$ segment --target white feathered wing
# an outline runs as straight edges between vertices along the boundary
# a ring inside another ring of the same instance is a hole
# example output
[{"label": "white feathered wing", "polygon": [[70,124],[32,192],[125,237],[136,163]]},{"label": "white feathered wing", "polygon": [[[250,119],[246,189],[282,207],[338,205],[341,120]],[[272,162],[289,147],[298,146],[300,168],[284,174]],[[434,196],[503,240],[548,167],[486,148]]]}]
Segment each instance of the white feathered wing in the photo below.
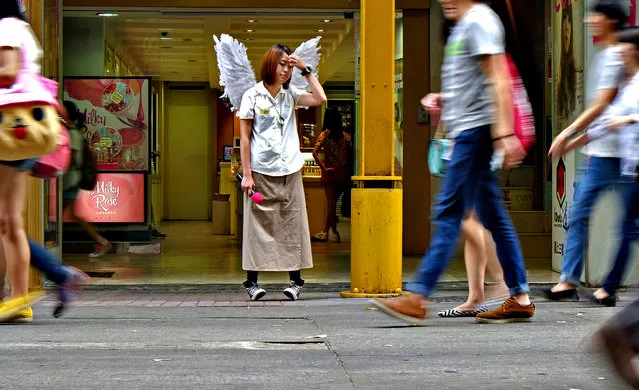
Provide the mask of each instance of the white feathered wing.
[{"label": "white feathered wing", "polygon": [[219,39],[214,34],[213,39],[215,43],[214,48],[216,52],[220,78],[220,85],[224,87],[224,93],[221,98],[228,97],[232,106],[231,111],[239,110],[244,92],[256,85],[256,80],[254,70],[248,58],[246,46],[229,35],[222,33]]},{"label": "white feathered wing", "polygon": [[[322,36],[318,36],[302,43],[299,47],[295,49],[294,54],[298,56],[309,66],[313,69],[313,72],[316,77],[318,76],[318,68],[321,56],[319,52],[321,46],[318,44]],[[295,87],[302,90],[306,90],[307,92],[311,92],[310,87],[305,77],[301,75],[301,71],[297,68],[294,68],[290,84]]]}]

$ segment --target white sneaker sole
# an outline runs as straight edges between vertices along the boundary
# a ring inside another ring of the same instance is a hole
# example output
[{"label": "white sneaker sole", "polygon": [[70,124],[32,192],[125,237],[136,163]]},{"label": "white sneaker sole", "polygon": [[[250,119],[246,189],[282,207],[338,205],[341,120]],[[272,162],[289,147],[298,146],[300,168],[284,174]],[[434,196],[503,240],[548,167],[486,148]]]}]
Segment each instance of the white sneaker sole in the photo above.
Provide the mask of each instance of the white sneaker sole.
[{"label": "white sneaker sole", "polygon": [[29,324],[33,322],[33,318],[19,318],[11,321],[10,322],[10,323],[17,324]]},{"label": "white sneaker sole", "polygon": [[257,291],[250,299],[254,301],[260,300],[262,298],[266,295],[266,291],[262,289],[261,289]]},{"label": "white sneaker sole", "polygon": [[283,291],[284,295],[290,299],[290,300],[295,301],[299,298],[297,294],[295,294],[295,292],[288,288]]},{"label": "white sneaker sole", "polygon": [[405,315],[394,310],[387,306],[382,303],[375,300],[368,300],[371,304],[386,314],[397,319],[404,321],[411,324],[415,326],[425,326],[425,319],[421,319]]}]

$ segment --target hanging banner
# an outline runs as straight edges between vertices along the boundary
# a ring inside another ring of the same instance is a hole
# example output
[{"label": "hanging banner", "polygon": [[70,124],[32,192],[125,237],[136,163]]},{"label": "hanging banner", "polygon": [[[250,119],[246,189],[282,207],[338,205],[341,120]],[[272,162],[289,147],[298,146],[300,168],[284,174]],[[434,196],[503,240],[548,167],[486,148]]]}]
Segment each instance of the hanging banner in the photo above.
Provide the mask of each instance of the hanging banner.
[{"label": "hanging banner", "polygon": [[[552,120],[553,138],[569,125],[583,111],[585,102],[584,89],[584,11],[585,7],[584,0],[554,0],[550,3],[552,8]],[[552,234],[553,243],[552,266],[555,271],[560,270],[565,252],[565,239],[567,224],[567,211],[573,199],[576,168],[576,153],[572,152],[559,159],[554,159],[552,166],[552,219],[553,223]]]}]

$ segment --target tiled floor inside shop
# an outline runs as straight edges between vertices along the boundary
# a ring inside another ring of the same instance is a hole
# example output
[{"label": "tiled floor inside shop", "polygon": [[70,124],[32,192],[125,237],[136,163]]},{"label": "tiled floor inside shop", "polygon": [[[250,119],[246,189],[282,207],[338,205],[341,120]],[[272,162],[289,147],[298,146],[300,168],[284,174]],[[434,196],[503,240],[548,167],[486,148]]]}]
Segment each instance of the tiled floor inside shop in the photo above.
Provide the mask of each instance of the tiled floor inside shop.
[{"label": "tiled floor inside shop", "polygon": [[[167,235],[166,239],[160,240],[161,254],[118,254],[106,255],[98,259],[89,259],[87,255],[67,254],[63,256],[65,264],[75,266],[93,274],[93,284],[238,284],[245,280],[245,273],[241,267],[241,254],[234,237],[211,235],[211,222],[163,222],[160,227],[161,231]],[[348,283],[350,279],[350,226],[348,220],[342,220],[339,227],[342,243],[313,243],[314,268],[302,272],[307,283]],[[526,262],[530,283],[551,283],[558,281],[558,274],[551,270],[549,258],[527,258]],[[456,258],[441,279],[445,282],[463,282],[467,280],[463,260]],[[403,258],[403,269],[404,281],[409,281],[421,257],[408,257]],[[264,273],[259,276],[262,283],[282,283],[287,281],[285,273]]]}]

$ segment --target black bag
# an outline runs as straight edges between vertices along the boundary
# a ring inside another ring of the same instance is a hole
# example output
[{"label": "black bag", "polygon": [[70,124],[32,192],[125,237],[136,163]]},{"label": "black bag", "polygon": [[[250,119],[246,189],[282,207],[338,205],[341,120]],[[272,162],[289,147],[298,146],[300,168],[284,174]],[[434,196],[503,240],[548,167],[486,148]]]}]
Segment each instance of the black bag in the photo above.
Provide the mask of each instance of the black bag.
[{"label": "black bag", "polygon": [[83,147],[83,162],[80,168],[81,177],[78,185],[81,190],[91,191],[95,189],[97,182],[97,161],[96,157],[87,140],[84,138]]}]

